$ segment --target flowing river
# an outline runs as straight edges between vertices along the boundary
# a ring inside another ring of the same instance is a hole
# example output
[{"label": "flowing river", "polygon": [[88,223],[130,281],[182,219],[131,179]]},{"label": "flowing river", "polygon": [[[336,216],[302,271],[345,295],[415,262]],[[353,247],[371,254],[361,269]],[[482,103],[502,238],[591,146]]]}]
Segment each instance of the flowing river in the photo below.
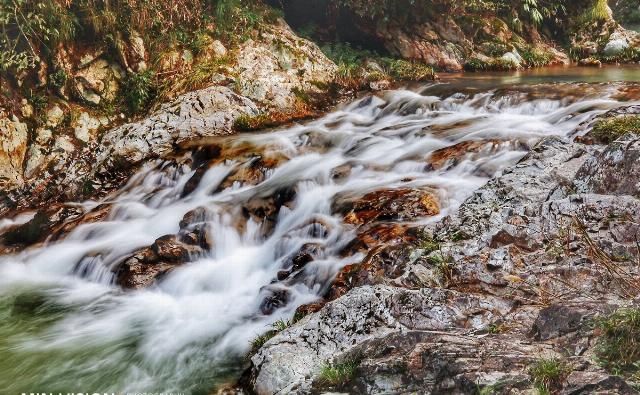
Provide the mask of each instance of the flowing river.
[{"label": "flowing river", "polygon": [[[0,259],[0,392],[176,392],[204,394],[241,374],[252,341],[279,320],[290,320],[298,306],[318,300],[342,266],[363,260],[363,253],[344,254],[345,248],[355,237],[359,228],[335,211],[335,199],[362,196],[373,191],[398,189],[427,190],[438,198],[440,213],[431,217],[402,219],[414,225],[434,221],[456,209],[472,192],[526,154],[528,148],[545,136],[573,138],[586,132],[593,117],[639,99],[640,68],[629,68],[561,69],[524,73],[455,75],[445,76],[437,84],[417,85],[364,97],[309,123],[268,132],[239,135],[217,141],[223,152],[238,153],[209,167],[189,193],[184,191],[196,171],[187,164],[151,163],[134,176],[125,187],[101,201],[68,203],[89,211],[109,205],[106,217],[79,225],[63,238]],[[115,272],[124,259],[164,235],[178,233],[184,215],[203,206],[207,211],[203,222],[211,236],[210,249],[164,275],[150,287],[126,291],[115,284]],[[242,212],[247,203],[277,195],[289,190],[289,201],[279,206],[270,223]],[[295,274],[296,281],[274,281],[290,257],[308,243],[318,246],[314,259]],[[433,151],[471,141],[479,147],[448,166],[428,166]],[[248,151],[274,163],[256,183],[236,177],[258,159]],[[273,288],[287,293],[286,301],[265,312],[264,298]],[[0,220],[0,228],[29,220],[29,213]]]}]

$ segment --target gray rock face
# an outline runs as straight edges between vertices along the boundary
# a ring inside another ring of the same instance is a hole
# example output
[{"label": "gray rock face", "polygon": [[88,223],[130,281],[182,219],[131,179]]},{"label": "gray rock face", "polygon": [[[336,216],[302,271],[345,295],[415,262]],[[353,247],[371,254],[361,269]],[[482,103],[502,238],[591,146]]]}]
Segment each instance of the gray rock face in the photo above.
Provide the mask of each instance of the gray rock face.
[{"label": "gray rock face", "polygon": [[296,95],[291,93],[293,89],[302,92],[314,89],[313,83],[327,83],[333,80],[338,67],[325,56],[316,44],[295,35],[284,21],[280,21],[278,25],[270,26],[267,31],[262,33],[260,41],[249,40],[239,49],[237,61],[238,79],[239,90],[241,94],[259,103],[280,111],[295,109]]},{"label": "gray rock face", "polygon": [[287,393],[291,391],[306,391],[313,385],[309,378],[317,376],[322,365],[333,361],[343,353],[349,353],[355,345],[409,330],[436,331],[467,327],[478,329],[510,311],[513,306],[510,302],[496,298],[481,298],[448,290],[424,288],[418,291],[382,286],[358,288],[329,304],[319,312],[268,342],[251,360],[258,369],[254,381],[254,389],[260,394]]},{"label": "gray rock face", "polygon": [[600,154],[587,161],[578,173],[576,183],[579,187],[580,191],[598,193],[604,193],[618,195],[629,195],[640,197],[640,136],[633,134],[627,134],[613,143]]},{"label": "gray rock face", "polygon": [[171,103],[165,105],[145,119],[141,121],[124,125],[109,131],[103,136],[97,154],[98,171],[106,171],[119,164],[133,165],[150,158],[161,157],[174,149],[174,145],[193,138],[231,134],[234,120],[242,114],[254,115],[258,113],[256,105],[250,100],[233,92],[228,87],[214,86],[202,90],[191,92],[181,96]]},{"label": "gray rock face", "polygon": [[[540,143],[516,165],[480,189],[462,205],[457,213],[426,229],[440,243],[440,250],[452,263],[452,279],[445,284],[449,289],[428,288],[408,289],[400,285],[355,288],[267,342],[252,359],[252,385],[258,394],[293,393],[317,393],[327,389],[352,393],[382,394],[393,393],[472,393],[483,388],[498,388],[499,393],[531,393],[533,384],[527,368],[539,358],[562,358],[568,362],[569,372],[556,391],[565,394],[608,393],[627,394],[636,393],[625,380],[606,373],[594,361],[595,337],[589,323],[593,316],[611,311],[636,294],[639,252],[636,243],[640,230],[640,200],[630,195],[638,161],[635,138],[614,143],[601,154],[597,148],[550,137]],[[336,387],[327,387],[320,374],[322,366],[350,361],[357,365],[354,375]],[[410,254],[405,277],[414,279],[412,287],[434,269],[426,254]],[[622,174],[617,181],[601,181],[600,166],[603,174]]]}]

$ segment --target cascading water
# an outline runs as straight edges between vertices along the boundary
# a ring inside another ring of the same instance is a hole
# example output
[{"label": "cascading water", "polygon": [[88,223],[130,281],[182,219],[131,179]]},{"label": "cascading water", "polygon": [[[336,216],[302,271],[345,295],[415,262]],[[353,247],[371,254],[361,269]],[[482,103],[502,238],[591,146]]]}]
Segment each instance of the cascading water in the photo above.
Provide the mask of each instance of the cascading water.
[{"label": "cascading water", "polygon": [[[432,190],[440,204],[439,216],[411,219],[416,224],[434,221],[456,209],[473,191],[507,167],[517,162],[531,145],[545,136],[569,137],[582,131],[581,125],[598,114],[627,103],[617,100],[619,85],[585,86],[577,96],[572,84],[544,85],[547,98],[539,98],[540,87],[452,94],[438,84],[416,90],[399,90],[360,99],[314,122],[268,133],[233,136],[216,142],[226,152],[251,152],[278,160],[258,183],[229,182],[231,175],[250,166],[256,157],[232,156],[208,168],[192,191],[184,193],[196,170],[173,163],[154,163],[137,173],[123,189],[100,202],[86,202],[79,204],[87,212],[100,205],[110,205],[109,215],[100,221],[78,225],[65,238],[0,259],[0,387],[5,394],[26,391],[171,391],[207,393],[230,377],[237,377],[252,340],[279,319],[289,320],[298,306],[318,299],[327,289],[340,267],[362,260],[362,254],[343,254],[343,249],[355,236],[358,230],[333,211],[332,203],[339,197],[357,197],[373,191],[403,188]],[[191,257],[191,262],[171,270],[150,288],[125,291],[114,284],[114,273],[125,258],[163,235],[178,233],[184,214],[203,206],[212,247],[206,254]],[[426,165],[431,152],[466,141],[484,141],[487,146],[467,155],[455,165],[434,169]],[[321,246],[315,260],[305,266],[294,281],[273,283],[286,259],[308,243]],[[291,200],[280,206],[271,224],[244,214],[243,207],[252,200],[274,196],[282,191],[294,191]],[[260,305],[269,286],[287,291],[286,303],[266,315]],[[0,228],[30,220],[29,214],[10,220],[1,220]],[[336,176],[336,169],[349,169]]]}]

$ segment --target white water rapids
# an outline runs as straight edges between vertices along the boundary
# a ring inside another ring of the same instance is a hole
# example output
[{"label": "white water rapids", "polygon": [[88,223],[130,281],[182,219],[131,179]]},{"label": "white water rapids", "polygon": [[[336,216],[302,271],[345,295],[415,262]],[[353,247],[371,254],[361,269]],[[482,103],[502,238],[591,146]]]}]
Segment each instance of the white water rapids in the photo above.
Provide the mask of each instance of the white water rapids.
[{"label": "white water rapids", "polygon": [[[606,111],[626,103],[613,99],[615,85],[602,85],[584,98],[563,94],[562,86],[555,86],[555,98],[541,98],[523,91],[494,91],[435,95],[438,85],[417,90],[398,90],[358,100],[315,121],[272,132],[241,135],[223,140],[227,147],[250,145],[258,152],[285,157],[258,185],[235,184],[226,188],[219,188],[227,176],[252,159],[227,160],[208,169],[193,192],[181,198],[182,190],[195,171],[185,166],[155,163],[137,173],[124,188],[100,202],[78,202],[86,211],[106,202],[113,205],[106,219],[80,225],[63,239],[10,256],[0,257],[0,359],[0,388],[4,394],[25,391],[179,391],[187,393],[206,393],[242,368],[242,357],[251,348],[251,341],[278,320],[290,320],[297,306],[317,300],[343,265],[362,260],[361,254],[346,257],[339,253],[358,231],[331,210],[335,196],[360,196],[375,190],[401,188],[433,188],[441,205],[441,216],[415,220],[419,222],[434,221],[456,209],[471,193],[527,153],[524,149],[545,136],[568,137],[581,132],[579,125]],[[126,292],[114,284],[114,269],[127,255],[166,234],[176,234],[186,212],[206,206],[213,247],[206,255],[175,269],[150,288]],[[259,311],[265,288],[274,281],[285,260],[309,242],[323,245],[323,254],[303,268],[305,281],[272,286],[287,287],[291,294],[287,305],[266,316]],[[282,189],[295,189],[294,202],[281,207],[273,229],[266,233],[263,225],[249,218],[245,226],[237,227],[244,203],[255,197],[271,195]],[[471,154],[454,166],[430,171],[426,164],[431,152],[469,140],[488,141],[487,148]],[[334,169],[347,164],[348,174],[335,178]],[[12,225],[7,218],[0,226]]]}]

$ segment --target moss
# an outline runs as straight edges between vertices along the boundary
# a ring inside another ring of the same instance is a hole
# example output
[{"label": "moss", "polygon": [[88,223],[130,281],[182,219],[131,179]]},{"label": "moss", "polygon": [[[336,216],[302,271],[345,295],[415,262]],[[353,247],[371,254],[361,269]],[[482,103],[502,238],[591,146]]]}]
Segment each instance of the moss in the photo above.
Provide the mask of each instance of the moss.
[{"label": "moss", "polygon": [[595,326],[600,334],[596,348],[596,353],[599,363],[608,370],[616,374],[627,372],[637,372],[640,361],[640,309],[636,308],[629,308],[618,310],[608,316],[595,320]]},{"label": "moss", "polygon": [[269,114],[265,113],[261,113],[257,115],[252,115],[244,114],[236,118],[233,125],[234,129],[238,131],[253,131],[257,130],[264,129],[273,125],[273,121]]},{"label": "moss", "polygon": [[339,387],[343,386],[353,379],[357,370],[359,363],[354,360],[348,360],[340,363],[330,364],[325,364],[321,369],[318,381],[323,387]]},{"label": "moss", "polygon": [[569,372],[568,366],[561,360],[554,358],[545,358],[535,361],[529,368],[529,373],[535,386],[539,393],[546,394],[560,386],[561,383]]},{"label": "moss", "polygon": [[611,118],[600,119],[595,123],[591,132],[591,136],[598,142],[608,144],[614,141],[627,133],[640,133],[640,116],[634,115],[627,116],[622,116]]}]

